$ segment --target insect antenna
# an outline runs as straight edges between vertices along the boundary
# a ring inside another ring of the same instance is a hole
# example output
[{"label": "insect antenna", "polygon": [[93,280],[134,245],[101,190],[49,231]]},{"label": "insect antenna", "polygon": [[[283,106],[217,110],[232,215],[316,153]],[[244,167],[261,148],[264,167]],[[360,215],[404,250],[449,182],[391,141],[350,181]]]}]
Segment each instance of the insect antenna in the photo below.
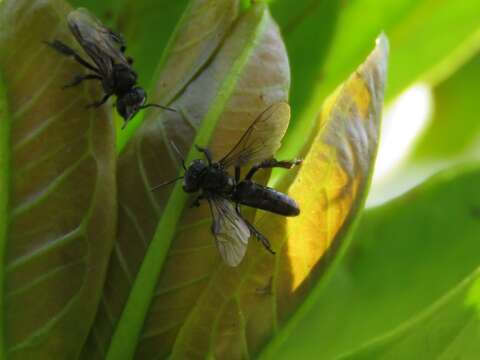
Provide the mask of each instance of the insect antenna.
[{"label": "insect antenna", "polygon": [[153,104],[153,103],[151,104],[147,104],[140,107],[140,109],[145,109],[151,107],[155,107],[174,112],[177,112],[177,110],[169,107],[157,104]]},{"label": "insect antenna", "polygon": [[[155,107],[174,112],[177,112],[177,110],[169,107],[157,104],[151,103],[152,104],[147,104],[140,106],[139,110],[140,109],[145,109],[151,107]],[[144,103],[148,101],[147,100],[148,96],[146,94],[145,96]]]},{"label": "insect antenna", "polygon": [[155,191],[164,186],[169,185],[176,182],[176,181],[180,180],[184,178],[184,176],[180,176],[180,177],[167,181],[155,186],[156,187],[151,188],[152,193],[154,191]]},{"label": "insect antenna", "polygon": [[176,145],[173,141],[170,141],[172,147],[177,155],[181,160],[183,169],[186,170],[185,160],[180,151]]}]

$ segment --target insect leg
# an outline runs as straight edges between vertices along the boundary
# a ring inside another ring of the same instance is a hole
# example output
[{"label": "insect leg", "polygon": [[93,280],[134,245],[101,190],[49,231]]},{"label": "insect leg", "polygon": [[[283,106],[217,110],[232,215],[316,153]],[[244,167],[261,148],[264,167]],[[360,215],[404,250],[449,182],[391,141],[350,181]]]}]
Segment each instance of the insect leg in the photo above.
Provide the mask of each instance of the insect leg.
[{"label": "insect leg", "polygon": [[235,182],[237,185],[240,181],[241,172],[241,168],[239,166],[235,166]]},{"label": "insect leg", "polygon": [[85,80],[91,80],[95,79],[98,80],[102,80],[102,79],[99,75],[93,74],[88,74],[86,75],[77,75],[71,82],[67,84],[63,87],[64,89],[72,87],[74,87],[80,84]]},{"label": "insect leg", "polygon": [[268,239],[261,233],[246,219],[245,219],[241,213],[240,206],[237,202],[235,207],[237,214],[245,223],[248,227],[251,232],[255,237],[256,239],[262,243],[262,244],[266,249],[268,251],[272,254],[275,254],[275,252],[272,248],[270,243]]},{"label": "insect leg", "polygon": [[204,194],[199,194],[201,195],[197,196],[190,206],[190,208],[199,207],[200,205],[200,201],[205,199],[205,198]]},{"label": "insect leg", "polygon": [[210,166],[213,162],[212,155],[209,149],[201,147],[197,145],[195,145],[196,149],[200,152],[202,152],[205,156]]},{"label": "insect leg", "polygon": [[295,166],[301,163],[302,161],[303,160],[283,161],[279,161],[275,159],[269,159],[255,165],[250,169],[245,178],[245,180],[250,180],[258,170],[262,169],[275,168],[281,168],[290,169]]},{"label": "insect leg", "polygon": [[96,108],[102,106],[109,98],[109,97],[113,95],[113,94],[108,93],[104,95],[104,96],[100,101],[96,102],[86,105],[86,108]]},{"label": "insect leg", "polygon": [[73,57],[77,62],[89,69],[99,74],[99,70],[92,65],[87,61],[83,59],[80,55],[78,55],[76,51],[71,48],[67,45],[58,40],[54,40],[53,42],[45,42],[48,46],[60,53],[64,55],[69,57]]}]

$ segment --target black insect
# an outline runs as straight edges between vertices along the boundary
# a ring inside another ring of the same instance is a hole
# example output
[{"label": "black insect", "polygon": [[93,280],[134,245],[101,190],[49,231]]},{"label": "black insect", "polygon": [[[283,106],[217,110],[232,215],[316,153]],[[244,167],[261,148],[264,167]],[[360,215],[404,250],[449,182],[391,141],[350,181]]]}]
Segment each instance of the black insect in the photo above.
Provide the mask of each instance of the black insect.
[{"label": "black insect", "polygon": [[[298,205],[292,198],[272,188],[258,184],[252,180],[256,172],[261,169],[267,169],[276,167],[289,169],[302,162],[300,160],[290,161],[278,161],[270,157],[276,152],[280,144],[279,140],[285,131],[289,121],[290,111],[288,104],[281,102],[273,105],[260,114],[229,153],[219,161],[215,162],[209,149],[197,146],[198,150],[204,154],[206,161],[199,159],[193,161],[188,167],[184,166],[185,172],[184,176],[158,186],[154,190],[164,185],[183,178],[183,190],[188,193],[200,193],[194,202],[193,206],[199,206],[201,200],[206,199],[209,203],[213,219],[212,232],[215,238],[217,247],[224,261],[231,266],[237,266],[244,257],[249,239],[251,235],[255,236],[269,252],[274,253],[269,240],[254,227],[241,213],[240,204],[285,216],[297,216],[300,212]],[[243,178],[241,178],[241,168],[248,163],[255,163]],[[234,167],[234,176],[230,175],[227,170]]]},{"label": "black insect", "polygon": [[133,60],[125,56],[126,44],[122,35],[106,27],[85,9],[81,8],[71,12],[68,16],[67,21],[71,32],[94,64],[84,59],[73,49],[59,40],[45,43],[64,56],[71,57],[92,72],[82,75],[77,75],[70,83],[66,84],[64,88],[74,87],[80,84],[85,80],[101,80],[105,94],[102,99],[86,106],[88,108],[101,106],[113,95],[117,96],[116,109],[125,121],[124,126],[132,119],[139,110],[151,107],[157,107],[167,110],[176,111],[165,106],[154,104],[146,104],[147,95],[143,88],[136,86],[138,77],[132,66]]}]

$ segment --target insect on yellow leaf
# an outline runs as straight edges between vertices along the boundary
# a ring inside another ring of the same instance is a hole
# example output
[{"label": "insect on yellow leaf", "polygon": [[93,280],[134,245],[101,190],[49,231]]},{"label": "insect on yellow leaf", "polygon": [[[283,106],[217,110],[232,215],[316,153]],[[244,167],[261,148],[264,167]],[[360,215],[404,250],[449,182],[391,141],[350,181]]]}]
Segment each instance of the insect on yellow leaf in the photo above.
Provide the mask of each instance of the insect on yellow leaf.
[{"label": "insect on yellow leaf", "polygon": [[381,36],[374,51],[358,69],[329,99],[319,114],[317,130],[305,151],[303,164],[297,172],[286,172],[285,179],[279,183],[279,189],[296,199],[301,209],[301,216],[289,218],[263,213],[257,216],[256,226],[268,237],[277,253],[274,257],[257,242],[252,239],[244,259],[238,267],[232,268],[220,263],[216,272],[209,278],[208,283],[186,321],[176,341],[173,356],[180,358],[195,351],[199,353],[210,353],[219,358],[231,353],[243,358],[262,350],[271,336],[279,332],[317,282],[325,266],[334,255],[352,220],[363,202],[372,170],[377,147],[381,110],[383,99],[388,51],[387,37]]}]

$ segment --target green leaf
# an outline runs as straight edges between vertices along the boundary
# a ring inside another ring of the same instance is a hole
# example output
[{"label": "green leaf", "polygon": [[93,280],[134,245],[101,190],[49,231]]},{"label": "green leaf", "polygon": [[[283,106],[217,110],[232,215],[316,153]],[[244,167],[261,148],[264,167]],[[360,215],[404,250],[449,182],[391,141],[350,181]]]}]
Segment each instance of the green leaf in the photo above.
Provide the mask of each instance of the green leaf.
[{"label": "green leaf", "polygon": [[480,137],[480,123],[478,119],[478,96],[480,72],[480,55],[477,55],[451,77],[440,83],[433,89],[434,103],[434,109],[433,118],[416,145],[409,161],[431,165],[431,161],[442,161],[456,157],[462,157]]},{"label": "green leaf", "polygon": [[[312,130],[318,107],[340,82],[353,71],[369,51],[371,44],[379,32],[385,31],[391,42],[392,51],[387,101],[392,99],[413,82],[421,80],[426,81],[434,85],[450,74],[473,55],[478,48],[480,4],[477,0],[456,1],[412,0],[362,0],[343,2],[332,0],[301,1],[292,8],[291,0],[276,0],[272,2],[273,11],[282,25],[292,67],[292,77],[293,81],[292,96],[293,119],[291,128],[287,134],[280,155],[284,157],[295,156],[303,146],[302,141]],[[304,39],[315,39],[308,42]],[[331,27],[335,27],[334,34]]]},{"label": "green leaf", "polygon": [[478,241],[480,230],[479,212],[480,206],[480,194],[478,190],[480,170],[460,168],[440,174],[394,201],[366,212],[356,231],[350,248],[318,300],[296,330],[302,337],[291,337],[280,350],[284,359],[295,357],[332,359],[392,330],[424,310],[457,284],[480,264],[480,245]]},{"label": "green leaf", "polygon": [[[188,4],[188,0],[178,0],[174,1],[166,0],[126,0],[117,22],[117,28],[122,29],[124,31],[128,44],[128,54],[135,60],[134,65],[135,69],[139,74],[140,83],[147,89],[151,89],[156,85],[157,76],[154,76],[156,70],[159,65],[159,60],[165,52],[169,40],[179,21],[182,13]],[[162,60],[159,67],[163,66]],[[157,72],[164,70],[160,68]]]},{"label": "green leaf", "polygon": [[69,8],[61,0],[5,0],[0,7],[0,208],[1,212],[0,225],[0,301],[2,309],[0,313],[0,357],[11,359],[51,359],[52,354],[59,358],[76,358],[87,336],[97,308],[115,230],[115,169],[114,130],[109,110],[85,110],[84,106],[101,95],[85,86],[70,90],[62,90],[62,86],[84,70],[73,61],[65,58],[46,46],[43,41],[57,38],[75,45],[64,21]]},{"label": "green leaf", "polygon": [[454,289],[438,301],[422,315],[401,327],[394,332],[375,341],[348,355],[341,357],[341,359],[371,359],[376,358],[387,359],[406,359],[410,358],[437,359],[457,359],[472,360],[477,359],[480,351],[480,344],[478,340],[480,336],[480,321],[479,317],[480,303],[480,270],[477,269]]}]

